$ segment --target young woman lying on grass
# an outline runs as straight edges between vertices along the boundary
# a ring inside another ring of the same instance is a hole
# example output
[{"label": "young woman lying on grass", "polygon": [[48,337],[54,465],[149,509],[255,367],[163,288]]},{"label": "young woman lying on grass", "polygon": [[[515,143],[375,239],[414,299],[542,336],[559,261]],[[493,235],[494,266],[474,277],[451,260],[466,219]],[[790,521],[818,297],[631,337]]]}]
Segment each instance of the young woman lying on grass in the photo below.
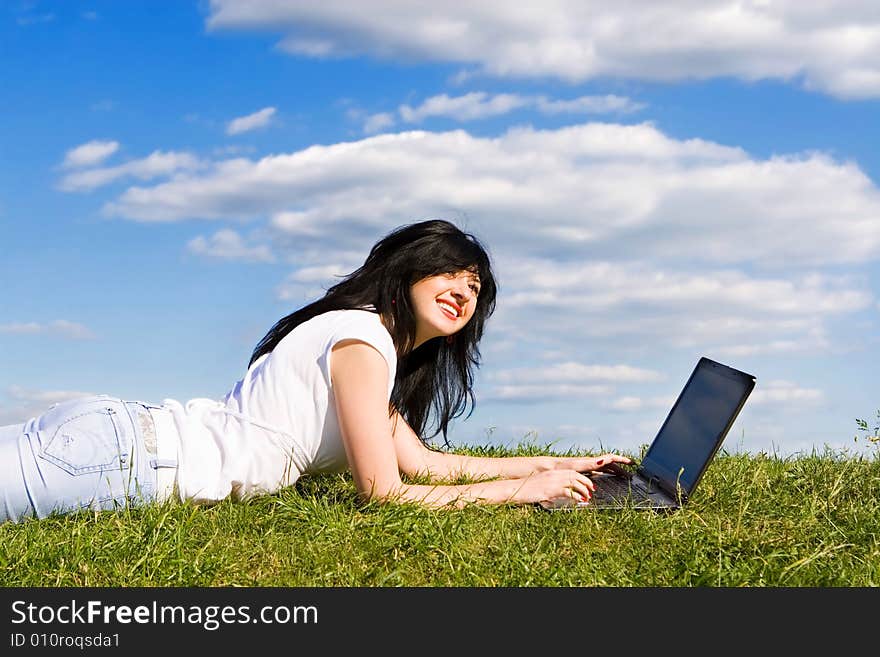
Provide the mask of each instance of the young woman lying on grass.
[{"label": "young woman lying on grass", "polygon": [[[399,227],[374,245],[363,265],[327,291],[322,298],[279,320],[257,345],[246,372],[221,401],[198,398],[183,404],[170,398],[158,405],[102,395],[60,403],[22,425],[0,427],[0,522],[88,508],[107,509],[174,498],[205,503],[269,493],[294,483],[302,475],[350,469],[359,494],[366,500],[413,502],[432,507],[484,504],[528,504],[561,497],[589,500],[594,487],[586,473],[629,458],[611,453],[594,457],[475,457],[453,454],[428,447],[422,439],[431,416],[439,433],[472,402],[473,369],[479,365],[479,340],[495,305],[497,288],[488,254],[476,238],[445,221],[432,220]],[[479,482],[459,485],[444,483],[461,475]],[[401,474],[432,482],[428,484],[404,483]]]}]

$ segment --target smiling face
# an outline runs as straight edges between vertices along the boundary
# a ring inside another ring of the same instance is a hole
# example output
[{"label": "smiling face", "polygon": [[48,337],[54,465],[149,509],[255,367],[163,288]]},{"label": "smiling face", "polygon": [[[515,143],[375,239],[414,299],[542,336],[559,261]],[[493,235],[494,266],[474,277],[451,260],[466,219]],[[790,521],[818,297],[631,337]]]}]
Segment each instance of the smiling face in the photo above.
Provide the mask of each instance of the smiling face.
[{"label": "smiling face", "polygon": [[426,277],[412,285],[410,294],[416,322],[416,335],[414,348],[435,337],[452,335],[463,328],[474,315],[480,284],[478,276],[471,271],[462,271],[454,274],[443,274]]}]

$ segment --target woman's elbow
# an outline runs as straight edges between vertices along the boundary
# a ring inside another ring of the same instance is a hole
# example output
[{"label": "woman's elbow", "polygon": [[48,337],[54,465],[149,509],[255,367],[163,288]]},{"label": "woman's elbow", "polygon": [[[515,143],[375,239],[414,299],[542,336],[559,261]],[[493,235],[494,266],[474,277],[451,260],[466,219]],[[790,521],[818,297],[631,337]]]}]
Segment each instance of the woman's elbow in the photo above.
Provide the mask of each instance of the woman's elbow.
[{"label": "woman's elbow", "polygon": [[404,501],[405,487],[402,481],[377,482],[369,481],[357,486],[359,499],[365,503],[376,503],[380,504],[397,503]]}]

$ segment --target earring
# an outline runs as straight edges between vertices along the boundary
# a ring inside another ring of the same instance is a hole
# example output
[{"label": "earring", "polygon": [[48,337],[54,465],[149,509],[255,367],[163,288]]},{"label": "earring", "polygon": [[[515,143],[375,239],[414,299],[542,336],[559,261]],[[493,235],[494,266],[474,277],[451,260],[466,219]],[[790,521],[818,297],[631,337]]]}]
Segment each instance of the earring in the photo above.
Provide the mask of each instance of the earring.
[{"label": "earring", "polygon": [[452,335],[450,335],[446,337],[446,342],[448,345],[452,345],[454,341],[454,336]]}]

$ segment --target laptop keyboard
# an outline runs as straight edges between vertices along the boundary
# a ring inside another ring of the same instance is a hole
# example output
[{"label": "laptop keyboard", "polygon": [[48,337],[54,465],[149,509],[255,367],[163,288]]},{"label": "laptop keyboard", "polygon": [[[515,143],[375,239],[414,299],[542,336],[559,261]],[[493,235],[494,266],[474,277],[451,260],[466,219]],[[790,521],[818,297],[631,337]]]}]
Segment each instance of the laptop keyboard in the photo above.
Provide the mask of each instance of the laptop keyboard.
[{"label": "laptop keyboard", "polygon": [[616,476],[604,476],[595,480],[595,490],[592,497],[593,501],[614,500],[624,499],[630,497],[634,500],[644,500],[647,496],[647,492],[640,480],[634,478],[630,479]]}]

